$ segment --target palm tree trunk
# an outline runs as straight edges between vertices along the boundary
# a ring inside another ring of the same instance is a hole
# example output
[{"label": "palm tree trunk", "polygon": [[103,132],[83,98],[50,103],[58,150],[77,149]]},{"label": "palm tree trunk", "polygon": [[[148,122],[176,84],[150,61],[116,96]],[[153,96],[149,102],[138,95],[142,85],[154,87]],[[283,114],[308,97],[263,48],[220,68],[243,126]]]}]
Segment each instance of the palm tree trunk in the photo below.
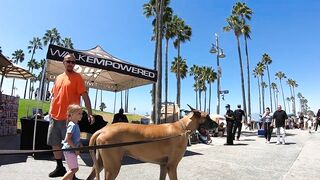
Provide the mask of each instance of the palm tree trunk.
[{"label": "palm tree trunk", "polygon": [[165,64],[165,124],[167,120],[167,107],[168,99],[167,101],[168,95],[168,45],[169,39],[166,39],[166,48],[165,52],[166,50],[165,54],[166,53],[165,57],[166,55],[165,59],[166,57]]},{"label": "palm tree trunk", "polygon": [[204,93],[205,93],[204,106],[204,110],[202,111],[207,112],[206,109],[206,105],[207,93],[206,94],[207,91],[205,89]]},{"label": "palm tree trunk", "polygon": [[247,38],[248,37],[244,36],[245,42],[245,46],[246,58],[247,62],[246,60],[247,66],[247,84],[248,90],[247,88],[248,96],[248,111],[247,115],[251,117],[251,99],[250,84],[250,65],[249,60],[248,49]]},{"label": "palm tree trunk", "polygon": [[277,103],[276,98],[276,94],[275,89],[273,89],[273,93],[274,103],[275,111],[276,109]]},{"label": "palm tree trunk", "polygon": [[95,98],[94,110],[95,109],[96,109],[97,102],[98,90],[99,89],[96,89]]},{"label": "palm tree trunk", "polygon": [[279,78],[281,88],[283,100],[284,110],[286,111],[285,97],[284,96],[283,88],[281,79]]},{"label": "palm tree trunk", "polygon": [[[242,95],[243,105],[243,109],[247,114],[246,101],[245,94],[244,79],[243,69],[242,62],[241,54],[240,43],[239,36],[237,36],[237,44],[238,48],[239,62],[241,77],[241,83]],[[247,116],[245,116],[245,123],[247,120]]]},{"label": "palm tree trunk", "polygon": [[157,64],[158,75],[157,79],[156,88],[156,120],[158,123],[159,125],[161,118],[161,112],[162,94],[162,38],[162,22],[163,12],[164,0],[160,0],[158,18],[158,43]]},{"label": "palm tree trunk", "polygon": [[15,78],[13,78],[12,87],[11,96],[13,96],[13,94],[15,83]]},{"label": "palm tree trunk", "polygon": [[196,109],[198,109],[198,91],[196,89],[195,93],[196,97]]},{"label": "palm tree trunk", "polygon": [[271,88],[270,77],[269,70],[268,66],[269,68],[268,64],[267,66],[268,80],[269,90],[270,104],[271,112],[273,112],[273,104],[272,99]]},{"label": "palm tree trunk", "polygon": [[[29,99],[32,99],[32,94],[33,92],[31,90],[31,84],[33,80],[30,80],[29,83]],[[33,74],[33,69],[34,69],[32,66],[31,70],[31,74]]]},{"label": "palm tree trunk", "polygon": [[211,105],[211,83],[209,83],[209,108],[208,112],[210,115]]},{"label": "palm tree trunk", "polygon": [[[180,109],[180,93],[181,83],[180,76],[181,78],[180,73],[180,40],[178,43],[178,56],[177,71],[177,95],[176,100],[177,98],[177,104]],[[201,103],[201,99],[200,97],[200,101]]]},{"label": "palm tree trunk", "polygon": [[264,111],[265,107],[265,89],[263,83],[264,85],[263,77],[261,74],[260,78],[261,76],[261,85],[262,99],[262,113]]},{"label": "palm tree trunk", "polygon": [[199,107],[201,111],[201,95],[202,91],[199,90]]},{"label": "palm tree trunk", "polygon": [[[28,78],[26,81],[24,95],[24,100],[26,98],[26,94],[28,82]],[[32,60],[35,53],[35,48],[34,46],[32,53],[31,59],[29,60]],[[29,66],[29,70],[30,72],[30,68]]]},{"label": "palm tree trunk", "polygon": [[261,107],[261,96],[260,85],[260,81],[258,75],[257,78],[258,82],[257,80],[258,84],[258,88],[259,94],[259,113],[262,114]]},{"label": "palm tree trunk", "polygon": [[295,115],[296,113],[296,105],[295,98],[296,100],[295,95],[294,86],[292,87],[293,91],[293,109],[292,110]]}]

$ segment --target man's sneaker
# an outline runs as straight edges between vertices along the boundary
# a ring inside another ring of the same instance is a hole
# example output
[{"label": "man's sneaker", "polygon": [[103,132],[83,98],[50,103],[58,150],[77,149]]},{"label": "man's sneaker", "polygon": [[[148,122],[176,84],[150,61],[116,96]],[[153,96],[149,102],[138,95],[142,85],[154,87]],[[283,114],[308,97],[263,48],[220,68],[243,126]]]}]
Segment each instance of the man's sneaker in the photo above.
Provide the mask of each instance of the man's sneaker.
[{"label": "man's sneaker", "polygon": [[282,141],[282,144],[285,145],[286,144],[285,141]]},{"label": "man's sneaker", "polygon": [[66,174],[66,170],[65,167],[56,167],[56,169],[49,174],[49,177],[61,177],[65,175]]},{"label": "man's sneaker", "polygon": [[270,144],[270,141],[267,141],[267,144]]},{"label": "man's sneaker", "polygon": [[277,142],[276,145],[280,145],[280,142]]}]

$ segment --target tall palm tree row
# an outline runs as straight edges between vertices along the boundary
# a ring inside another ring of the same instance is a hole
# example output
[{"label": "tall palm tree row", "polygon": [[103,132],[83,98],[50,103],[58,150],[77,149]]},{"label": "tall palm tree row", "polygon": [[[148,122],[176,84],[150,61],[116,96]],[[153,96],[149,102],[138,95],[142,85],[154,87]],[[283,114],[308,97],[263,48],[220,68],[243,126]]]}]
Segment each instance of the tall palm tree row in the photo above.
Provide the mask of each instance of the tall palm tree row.
[{"label": "tall palm tree row", "polygon": [[209,107],[208,112],[210,115],[211,111],[211,85],[217,78],[217,74],[212,67],[208,67],[207,70],[207,80],[206,78],[209,88]]},{"label": "tall palm tree row", "polygon": [[[262,111],[261,107],[262,103],[262,99],[263,99],[261,95],[262,93],[262,86],[261,86],[263,81],[264,65],[263,63],[259,62],[254,69],[253,72],[254,77],[257,78],[258,87],[259,95],[259,112],[261,115],[263,111]],[[261,83],[260,81],[261,78]]]},{"label": "tall palm tree row", "polygon": [[236,15],[240,16],[241,20],[243,24],[241,31],[244,36],[245,46],[246,59],[247,79],[247,84],[248,102],[248,110],[247,115],[250,116],[251,116],[251,101],[250,82],[250,66],[248,48],[248,39],[251,39],[250,34],[251,34],[251,30],[250,25],[249,26],[246,22],[246,20],[251,20],[251,15],[252,17],[253,12],[246,4],[246,3],[237,2],[235,6],[233,7],[232,14],[236,14]]},{"label": "tall palm tree row", "polygon": [[194,76],[194,81],[195,81],[194,85],[193,85],[196,97],[196,109],[198,109],[198,99],[199,83],[199,77],[201,74],[200,67],[196,65],[193,65],[190,69],[189,74],[190,76]]},{"label": "tall palm tree row", "polygon": [[281,71],[277,72],[275,75],[279,80],[280,85],[281,89],[283,102],[284,109],[286,112],[286,108],[285,99],[282,83],[282,80],[286,78],[287,78],[285,74],[286,73],[284,73]]},{"label": "tall palm tree row", "polygon": [[65,38],[61,40],[63,41],[62,42],[61,46],[69,49],[74,49],[74,45],[71,38]]},{"label": "tall palm tree row", "polygon": [[290,78],[287,80],[287,83],[289,86],[291,94],[292,102],[292,111],[295,115],[296,114],[296,110],[295,99],[295,88],[299,86],[298,85],[295,80],[294,80]]},{"label": "tall palm tree row", "polygon": [[[240,37],[242,33],[243,23],[236,14],[232,13],[226,20],[228,25],[223,28],[224,31],[228,31],[227,32],[232,30],[233,31],[237,41],[237,45],[239,60],[239,61],[241,80],[242,99],[243,109],[246,113],[247,112],[246,105],[245,86],[244,83],[244,76],[242,62],[241,52],[240,41]],[[247,121],[247,117],[245,115],[245,122]]]},{"label": "tall palm tree row", "polygon": [[[27,48],[29,51],[30,54],[31,52],[31,57],[29,62],[33,60],[34,58],[33,59],[35,52],[36,54],[36,50],[41,49],[42,51],[42,46],[41,39],[37,37],[34,37],[32,41],[29,41],[29,44]],[[27,87],[28,81],[27,79],[26,81],[24,95],[24,100],[26,97]],[[29,69],[29,71],[31,67],[28,64]]]},{"label": "tall palm tree row", "polygon": [[[21,63],[24,61],[25,55],[23,51],[24,50],[19,49],[13,52],[15,53],[12,53],[12,62],[16,64]],[[11,96],[13,96],[13,92],[15,87],[15,78],[13,78],[12,88],[11,92]]]},{"label": "tall palm tree row", "polygon": [[268,80],[269,92],[270,104],[271,112],[273,112],[273,106],[272,99],[271,88],[272,90],[271,86],[270,77],[269,66],[272,62],[272,60],[268,54],[264,53],[262,56],[262,62],[265,66],[267,70]]},{"label": "tall palm tree row", "polygon": [[[35,69],[39,69],[40,68],[40,64],[34,59],[31,59],[27,64],[27,65],[30,69],[32,74],[33,74],[33,70]],[[34,82],[37,80],[35,79],[31,79],[29,85],[29,99],[32,99],[32,95],[34,90]]]}]

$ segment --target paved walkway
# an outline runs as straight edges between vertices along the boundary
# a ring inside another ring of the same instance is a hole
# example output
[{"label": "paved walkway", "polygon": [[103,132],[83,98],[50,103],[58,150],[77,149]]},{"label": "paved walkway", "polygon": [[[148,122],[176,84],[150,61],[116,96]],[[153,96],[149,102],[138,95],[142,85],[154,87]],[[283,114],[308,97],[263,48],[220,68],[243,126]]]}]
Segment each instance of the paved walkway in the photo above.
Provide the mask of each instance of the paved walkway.
[{"label": "paved walkway", "polygon": [[[320,157],[319,153],[320,141],[320,133],[310,133],[296,129],[298,130],[287,130],[287,145],[275,145],[275,137],[273,137],[270,144],[266,144],[263,137],[258,137],[256,132],[244,132],[240,139],[242,141],[235,141],[235,146],[224,146],[225,138],[213,138],[213,143],[209,145],[198,144],[188,147],[186,154],[178,166],[178,177],[183,180],[187,180],[238,179],[296,179],[320,179],[319,171],[320,167]],[[32,157],[24,156],[2,156],[0,159],[0,180],[24,180],[27,178],[34,180],[38,180],[49,179],[47,175],[55,166],[55,161],[47,157],[41,160],[36,160]],[[117,179],[124,180],[142,179],[147,180],[159,179],[159,166],[148,163],[144,163],[128,158],[123,161],[123,165]],[[83,154],[79,157],[80,169],[76,177],[85,179],[91,170],[91,162],[89,154]],[[19,136],[12,136],[10,137],[0,137],[0,149],[15,149],[19,148]],[[104,173],[100,173],[102,178]],[[61,178],[51,178],[55,180]]]}]

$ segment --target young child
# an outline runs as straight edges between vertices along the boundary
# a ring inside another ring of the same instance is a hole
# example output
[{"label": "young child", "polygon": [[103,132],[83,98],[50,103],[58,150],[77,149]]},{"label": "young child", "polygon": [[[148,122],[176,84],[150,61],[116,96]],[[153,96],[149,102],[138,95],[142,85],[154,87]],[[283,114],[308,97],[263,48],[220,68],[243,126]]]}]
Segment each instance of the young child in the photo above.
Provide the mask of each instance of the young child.
[{"label": "young child", "polygon": [[[79,119],[80,121],[82,117],[82,108],[78,105],[73,104],[69,106],[67,111],[68,115],[67,126],[67,130],[65,138],[63,142],[63,146],[62,149],[66,149],[73,148],[82,147],[82,145],[80,139],[80,129],[78,123]],[[64,156],[69,169],[62,179],[65,180],[72,180],[74,175],[78,170],[78,165],[77,156],[79,155],[79,151],[63,151]]]},{"label": "young child", "polygon": [[313,120],[314,119],[310,116],[309,116],[307,121],[306,124],[308,127],[309,133],[311,133],[312,126]]}]

